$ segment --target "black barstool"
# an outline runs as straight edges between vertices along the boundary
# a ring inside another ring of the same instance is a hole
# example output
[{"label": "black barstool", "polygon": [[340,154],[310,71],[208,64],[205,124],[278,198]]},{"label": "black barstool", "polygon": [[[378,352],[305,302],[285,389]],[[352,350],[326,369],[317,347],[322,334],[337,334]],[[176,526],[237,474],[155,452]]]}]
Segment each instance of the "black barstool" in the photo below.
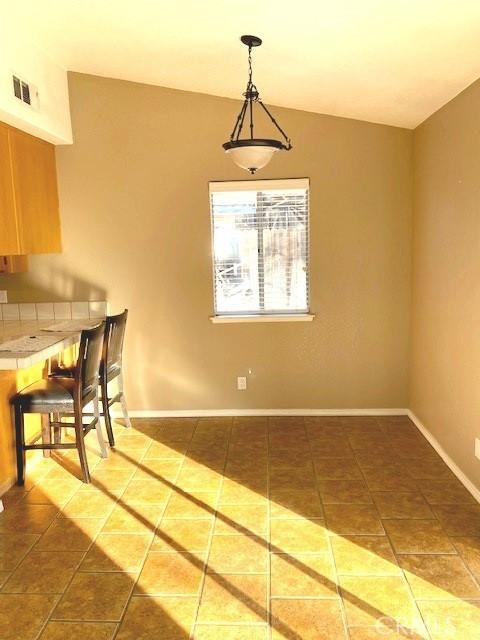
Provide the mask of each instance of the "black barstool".
[{"label": "black barstool", "polygon": [[[14,408],[15,420],[17,464],[17,483],[23,486],[25,479],[25,451],[35,449],[77,449],[84,481],[89,484],[90,477],[85,447],[84,438],[91,429],[96,428],[97,435],[102,457],[107,457],[108,453],[101,430],[98,395],[99,369],[102,356],[105,323],[103,322],[94,328],[82,331],[77,362],[72,370],[73,376],[69,378],[49,378],[30,385],[15,395],[10,401]],[[25,444],[24,417],[25,413],[36,413],[45,415],[48,420],[46,426],[48,435],[42,444]],[[51,427],[58,431],[62,428],[75,428],[75,443],[61,443],[60,439],[55,438],[55,443],[51,442]],[[93,421],[83,424],[84,408],[88,403],[93,403]],[[62,422],[62,417],[74,418],[73,423]],[[57,414],[57,420],[52,420],[51,416]]]},{"label": "black barstool", "polygon": [[[121,403],[122,412],[127,428],[131,426],[124,390],[122,367],[122,357],[128,312],[126,308],[122,313],[106,317],[102,357],[99,370],[102,408],[106,429],[110,446],[115,446],[110,407],[116,403]],[[54,378],[73,377],[74,367],[60,367],[49,375]],[[117,392],[109,398],[108,386],[113,380],[117,380]]]}]

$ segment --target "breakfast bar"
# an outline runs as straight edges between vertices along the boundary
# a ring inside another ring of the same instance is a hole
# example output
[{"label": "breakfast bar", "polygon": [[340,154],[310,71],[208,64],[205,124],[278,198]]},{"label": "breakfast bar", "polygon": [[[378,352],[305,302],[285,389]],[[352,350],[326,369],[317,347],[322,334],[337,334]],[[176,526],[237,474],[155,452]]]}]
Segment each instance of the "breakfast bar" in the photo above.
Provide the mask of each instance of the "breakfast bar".
[{"label": "breakfast bar", "polygon": [[[96,325],[104,319],[104,307],[97,306],[90,317],[87,312],[87,317],[73,319],[69,317],[57,318],[4,320],[0,321],[0,497],[14,483],[16,475],[15,454],[15,440],[10,401],[15,394],[29,385],[48,376],[52,363],[71,364],[75,361],[75,347],[79,343],[81,331]],[[26,434],[29,439],[41,430],[41,416],[30,413],[26,418]],[[0,305],[3,309],[14,305]],[[2,507],[0,498],[0,512]],[[98,307],[102,311],[101,316]]]}]

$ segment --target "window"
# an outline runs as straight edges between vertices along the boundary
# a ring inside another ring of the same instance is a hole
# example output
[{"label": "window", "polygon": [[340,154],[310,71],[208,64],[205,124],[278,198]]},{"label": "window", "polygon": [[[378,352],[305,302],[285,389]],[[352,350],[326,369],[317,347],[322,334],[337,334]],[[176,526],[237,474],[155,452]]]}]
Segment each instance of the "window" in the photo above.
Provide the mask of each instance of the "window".
[{"label": "window", "polygon": [[309,179],[290,179],[286,180],[274,180],[219,182],[210,183],[210,198],[212,222],[215,316],[295,314],[306,314],[308,310],[309,187]]}]

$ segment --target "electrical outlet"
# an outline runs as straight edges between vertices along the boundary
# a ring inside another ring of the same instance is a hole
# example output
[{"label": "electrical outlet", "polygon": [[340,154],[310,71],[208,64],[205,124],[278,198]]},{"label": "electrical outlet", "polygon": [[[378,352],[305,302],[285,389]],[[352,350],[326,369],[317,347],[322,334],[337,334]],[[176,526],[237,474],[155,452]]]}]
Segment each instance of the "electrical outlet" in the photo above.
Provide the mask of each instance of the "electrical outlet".
[{"label": "electrical outlet", "polygon": [[476,438],[475,441],[475,455],[479,460],[480,458],[480,438]]},{"label": "electrical outlet", "polygon": [[247,378],[245,377],[237,377],[237,390],[246,390],[247,388]]},{"label": "electrical outlet", "polygon": [[8,301],[7,291],[5,290],[0,290],[0,303],[7,303]]}]

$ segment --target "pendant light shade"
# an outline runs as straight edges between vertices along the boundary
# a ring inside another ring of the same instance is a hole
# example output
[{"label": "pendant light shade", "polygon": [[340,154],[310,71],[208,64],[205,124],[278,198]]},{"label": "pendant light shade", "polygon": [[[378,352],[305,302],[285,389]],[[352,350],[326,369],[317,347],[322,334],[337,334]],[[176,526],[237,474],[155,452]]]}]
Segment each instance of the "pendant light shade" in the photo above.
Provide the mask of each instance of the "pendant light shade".
[{"label": "pendant light shade", "polygon": [[[262,40],[255,36],[243,35],[240,40],[248,47],[249,76],[246,90],[243,95],[245,99],[237,119],[229,141],[223,144],[224,151],[229,154],[235,164],[253,174],[258,170],[266,166],[277,151],[292,149],[291,141],[278,124],[268,109],[261,100],[257,89],[252,80],[251,48],[262,45]],[[255,138],[254,133],[254,108],[258,105],[267,114],[272,123],[284,139],[284,142],[275,139]],[[247,113],[249,121],[250,137],[240,138]]]},{"label": "pendant light shade", "polygon": [[253,174],[258,170],[266,166],[276,152],[283,148],[282,144],[275,140],[259,139],[246,139],[225,143],[223,146],[227,154],[229,154],[235,164]]}]

